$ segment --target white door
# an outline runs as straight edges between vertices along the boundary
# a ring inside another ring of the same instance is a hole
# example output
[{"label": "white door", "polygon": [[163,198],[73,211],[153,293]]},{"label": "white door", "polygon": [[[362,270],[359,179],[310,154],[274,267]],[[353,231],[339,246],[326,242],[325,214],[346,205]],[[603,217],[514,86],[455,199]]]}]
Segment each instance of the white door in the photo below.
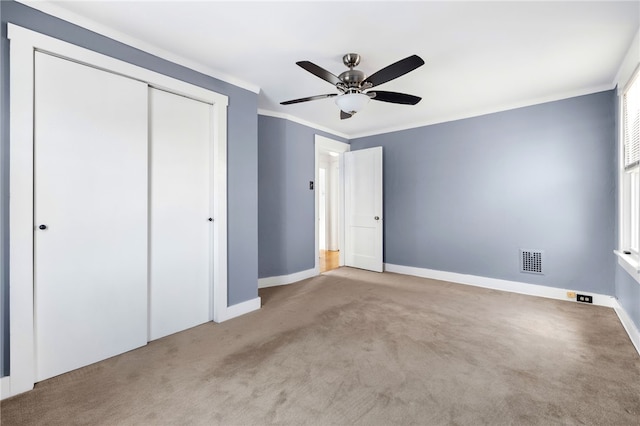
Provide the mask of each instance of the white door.
[{"label": "white door", "polygon": [[210,239],[211,232],[210,185],[211,105],[191,99],[150,88],[150,235],[150,325],[149,336],[152,340],[210,321],[210,264],[211,260]]},{"label": "white door", "polygon": [[147,86],[143,83],[38,52],[35,59],[34,188],[34,281],[36,382],[147,344]]},{"label": "white door", "polygon": [[382,146],[367,149],[348,152],[344,153],[345,185],[345,265],[379,272],[383,272],[383,236],[382,213],[383,209],[382,186]]}]

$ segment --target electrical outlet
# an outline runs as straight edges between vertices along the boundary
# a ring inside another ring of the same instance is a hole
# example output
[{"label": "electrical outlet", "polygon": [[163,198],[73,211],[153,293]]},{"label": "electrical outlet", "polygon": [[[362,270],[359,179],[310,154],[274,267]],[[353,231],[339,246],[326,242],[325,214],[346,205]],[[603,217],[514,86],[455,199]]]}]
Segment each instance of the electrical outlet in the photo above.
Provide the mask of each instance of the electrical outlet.
[{"label": "electrical outlet", "polygon": [[576,292],[570,291],[569,290],[566,294],[566,297],[571,299],[575,299],[576,297]]},{"label": "electrical outlet", "polygon": [[588,295],[577,294],[577,299],[575,299],[579,302],[588,303],[593,303],[592,296]]}]

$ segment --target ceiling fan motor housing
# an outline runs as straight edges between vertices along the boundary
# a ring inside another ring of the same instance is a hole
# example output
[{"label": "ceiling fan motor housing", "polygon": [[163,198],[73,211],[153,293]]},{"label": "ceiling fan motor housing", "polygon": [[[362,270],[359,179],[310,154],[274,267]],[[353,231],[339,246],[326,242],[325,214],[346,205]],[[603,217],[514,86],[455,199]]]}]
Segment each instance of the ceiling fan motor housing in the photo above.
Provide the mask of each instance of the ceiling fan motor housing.
[{"label": "ceiling fan motor housing", "polygon": [[366,76],[362,71],[353,69],[344,72],[339,75],[340,80],[345,83],[350,87],[355,86],[359,86],[361,82],[365,80]]},{"label": "ceiling fan motor housing", "polygon": [[362,71],[353,69],[356,66],[360,63],[361,58],[359,54],[355,53],[349,53],[343,56],[343,62],[349,69],[349,70],[342,72],[338,77],[343,84],[339,84],[337,87],[346,93],[359,93],[362,89],[361,84],[367,77]]}]

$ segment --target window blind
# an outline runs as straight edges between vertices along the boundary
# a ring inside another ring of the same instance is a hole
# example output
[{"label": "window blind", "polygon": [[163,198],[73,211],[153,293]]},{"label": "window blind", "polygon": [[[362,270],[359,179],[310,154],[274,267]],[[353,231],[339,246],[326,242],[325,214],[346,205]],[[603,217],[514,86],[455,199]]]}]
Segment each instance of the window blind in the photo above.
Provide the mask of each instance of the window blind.
[{"label": "window blind", "polygon": [[640,164],[640,80],[637,73],[631,84],[623,95],[623,113],[624,127],[623,131],[624,145],[624,166],[626,170],[634,167]]}]

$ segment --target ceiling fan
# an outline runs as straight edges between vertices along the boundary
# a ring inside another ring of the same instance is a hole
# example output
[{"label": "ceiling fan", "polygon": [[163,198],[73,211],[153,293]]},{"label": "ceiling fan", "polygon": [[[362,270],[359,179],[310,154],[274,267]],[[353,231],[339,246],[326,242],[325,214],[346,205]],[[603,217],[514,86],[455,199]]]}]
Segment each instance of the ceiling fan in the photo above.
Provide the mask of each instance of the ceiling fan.
[{"label": "ceiling fan", "polygon": [[392,64],[367,77],[362,71],[354,69],[360,62],[361,56],[355,53],[349,53],[343,56],[343,63],[350,69],[337,76],[310,61],[300,61],[295,63],[299,66],[318,77],[334,85],[340,93],[318,95],[281,102],[281,105],[286,105],[327,98],[336,97],[335,103],[340,107],[340,119],[346,119],[364,108],[371,99],[385,102],[409,105],[416,105],[422,98],[416,96],[402,93],[385,91],[366,91],[372,88],[399,77],[423,65],[424,61],[418,55],[413,55]]}]

